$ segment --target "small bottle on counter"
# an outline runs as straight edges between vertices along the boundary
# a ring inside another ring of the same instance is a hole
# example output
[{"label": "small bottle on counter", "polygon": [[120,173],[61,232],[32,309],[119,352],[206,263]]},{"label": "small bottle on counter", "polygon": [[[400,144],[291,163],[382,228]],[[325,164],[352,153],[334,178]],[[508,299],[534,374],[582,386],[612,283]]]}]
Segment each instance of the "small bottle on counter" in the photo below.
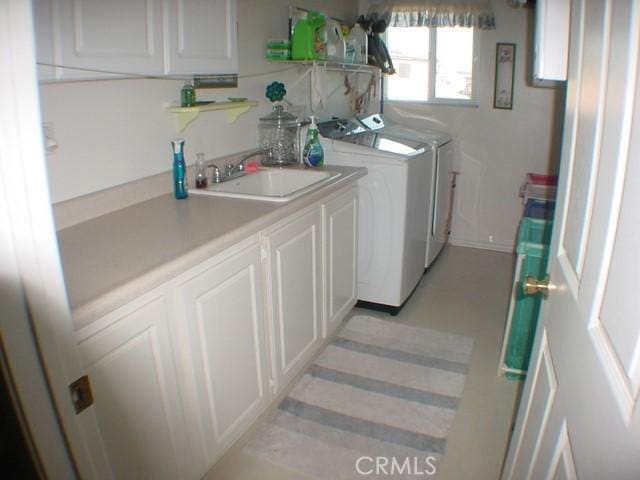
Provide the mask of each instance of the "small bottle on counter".
[{"label": "small bottle on counter", "polygon": [[192,82],[186,82],[184,86],[182,87],[181,92],[181,107],[189,107],[194,106],[196,102],[195,91],[194,87]]},{"label": "small bottle on counter", "polygon": [[208,184],[208,180],[206,174],[206,167],[204,157],[204,153],[200,152],[196,154],[197,159],[196,162],[195,185],[196,189],[202,189],[207,188]]},{"label": "small bottle on counter", "polygon": [[174,191],[174,195],[176,199],[184,199],[188,197],[188,184],[186,166],[183,153],[185,140],[180,138],[172,140],[171,141],[173,152],[173,169]]}]

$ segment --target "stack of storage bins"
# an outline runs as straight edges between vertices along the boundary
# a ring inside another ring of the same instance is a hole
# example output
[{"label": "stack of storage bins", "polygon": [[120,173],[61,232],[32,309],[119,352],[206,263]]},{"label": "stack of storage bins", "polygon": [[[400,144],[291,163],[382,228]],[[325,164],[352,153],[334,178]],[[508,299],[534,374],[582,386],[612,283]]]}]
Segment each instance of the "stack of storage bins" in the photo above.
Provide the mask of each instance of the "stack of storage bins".
[{"label": "stack of storage bins", "polygon": [[521,221],[516,246],[516,264],[513,284],[499,366],[499,374],[505,374],[509,378],[521,378],[527,371],[541,304],[541,294],[527,296],[523,294],[522,286],[525,278],[530,275],[541,280],[546,273],[555,201],[555,184],[527,183],[542,178],[544,182],[553,182],[555,178],[543,175],[527,174],[527,182],[521,191],[525,200],[524,215]]}]

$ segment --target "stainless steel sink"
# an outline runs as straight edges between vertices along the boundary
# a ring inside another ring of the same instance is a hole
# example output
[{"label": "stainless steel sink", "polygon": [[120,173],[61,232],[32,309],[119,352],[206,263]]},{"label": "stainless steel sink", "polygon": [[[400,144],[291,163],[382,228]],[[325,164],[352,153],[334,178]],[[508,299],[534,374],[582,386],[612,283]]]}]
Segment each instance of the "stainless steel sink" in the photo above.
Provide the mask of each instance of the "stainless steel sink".
[{"label": "stainless steel sink", "polygon": [[340,172],[325,170],[315,170],[299,168],[285,168],[263,167],[256,172],[247,174],[239,178],[221,183],[213,184],[205,189],[199,189],[191,190],[190,193],[277,202],[286,202],[317,189],[327,184],[341,176]]}]

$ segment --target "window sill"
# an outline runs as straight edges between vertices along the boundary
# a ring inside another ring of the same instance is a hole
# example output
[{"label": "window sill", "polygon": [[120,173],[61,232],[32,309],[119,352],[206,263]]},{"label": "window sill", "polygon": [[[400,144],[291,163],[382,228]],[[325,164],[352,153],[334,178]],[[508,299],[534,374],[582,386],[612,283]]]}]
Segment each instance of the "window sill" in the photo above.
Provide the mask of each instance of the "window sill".
[{"label": "window sill", "polygon": [[420,105],[437,106],[456,107],[479,108],[479,103],[474,100],[455,101],[457,100],[431,100],[427,101],[409,100],[391,100],[385,98],[384,101],[385,104],[411,104]]}]

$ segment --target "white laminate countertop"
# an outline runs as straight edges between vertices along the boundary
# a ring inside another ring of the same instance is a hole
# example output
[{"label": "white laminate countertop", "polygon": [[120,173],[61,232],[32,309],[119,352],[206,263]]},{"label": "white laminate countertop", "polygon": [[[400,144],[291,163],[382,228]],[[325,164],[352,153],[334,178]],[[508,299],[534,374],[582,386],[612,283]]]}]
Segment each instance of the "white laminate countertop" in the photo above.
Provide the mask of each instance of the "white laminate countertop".
[{"label": "white laminate countertop", "polygon": [[279,203],[190,194],[186,200],[175,200],[172,194],[166,194],[64,229],[57,232],[67,290],[75,328],[79,329],[212,256],[305,207],[318,202],[328,195],[353,183],[366,174],[366,168],[329,166],[323,168],[343,173],[338,179],[322,188],[286,203]]}]

